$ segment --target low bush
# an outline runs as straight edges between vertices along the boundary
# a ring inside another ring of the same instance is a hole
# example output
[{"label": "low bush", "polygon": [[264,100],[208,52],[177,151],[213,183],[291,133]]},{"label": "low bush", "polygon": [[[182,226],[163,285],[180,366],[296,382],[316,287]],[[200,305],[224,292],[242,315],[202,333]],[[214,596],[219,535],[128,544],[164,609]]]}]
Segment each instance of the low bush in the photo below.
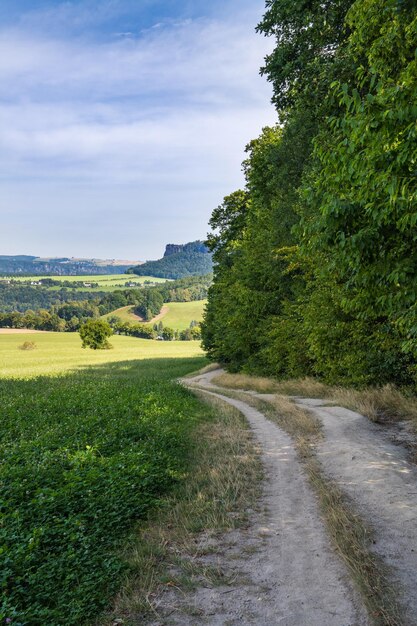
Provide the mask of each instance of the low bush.
[{"label": "low bush", "polygon": [[26,341],[18,347],[21,350],[32,350],[36,348],[36,343],[33,341]]}]

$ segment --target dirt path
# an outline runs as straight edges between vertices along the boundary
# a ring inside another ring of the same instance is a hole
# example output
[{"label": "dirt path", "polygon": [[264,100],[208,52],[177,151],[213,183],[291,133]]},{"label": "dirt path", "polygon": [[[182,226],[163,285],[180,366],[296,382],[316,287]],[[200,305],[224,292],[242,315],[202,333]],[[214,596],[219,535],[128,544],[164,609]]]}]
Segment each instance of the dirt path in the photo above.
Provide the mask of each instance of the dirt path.
[{"label": "dirt path", "polygon": [[0,328],[0,334],[26,334],[45,333],[50,331],[35,330],[33,329],[24,329],[4,328]]},{"label": "dirt path", "polygon": [[370,522],[376,531],[376,541],[374,549],[392,569],[398,588],[403,589],[403,597],[399,598],[405,613],[407,626],[417,626],[417,468],[407,461],[407,451],[401,446],[392,444],[386,429],[371,422],[363,416],[345,408],[333,406],[321,406],[325,402],[315,399],[296,398],[297,404],[308,407],[322,422],[326,441],[318,447],[318,455],[322,462],[325,471],[342,485],[343,490],[353,499],[361,516]]},{"label": "dirt path", "polygon": [[159,321],[164,317],[165,317],[169,310],[169,308],[167,305],[163,305],[160,311],[160,313],[146,323],[151,324],[152,324]]},{"label": "dirt path", "polygon": [[[316,499],[309,486],[290,437],[257,410],[244,402],[214,393],[211,378],[219,372],[210,372],[185,381],[190,386],[197,385],[239,409],[247,418],[261,448],[266,477],[260,512],[254,515],[248,528],[227,534],[223,539],[223,554],[219,564],[234,581],[231,585],[198,589],[185,599],[194,608],[190,615],[174,608],[167,620],[153,623],[186,626],[208,624],[212,626],[230,625],[285,626],[364,626],[369,624],[365,611],[351,583],[344,565],[332,551],[321,520]],[[211,555],[205,559],[218,558]]]}]

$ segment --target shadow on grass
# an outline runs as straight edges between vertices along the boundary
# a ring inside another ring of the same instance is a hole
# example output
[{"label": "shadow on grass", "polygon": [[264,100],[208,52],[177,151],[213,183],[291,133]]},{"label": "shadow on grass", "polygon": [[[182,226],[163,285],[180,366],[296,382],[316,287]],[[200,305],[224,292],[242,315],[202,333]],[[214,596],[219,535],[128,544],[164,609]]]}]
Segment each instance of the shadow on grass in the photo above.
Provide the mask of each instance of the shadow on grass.
[{"label": "shadow on grass", "polygon": [[121,584],[126,568],[118,554],[121,543],[138,521],[159,505],[160,499],[173,490],[186,474],[193,445],[192,433],[201,420],[207,419],[207,412],[192,394],[172,381],[204,365],[204,357],[124,361],[91,366],[57,376],[42,376],[30,379],[0,379],[0,451],[2,462],[0,469],[0,498],[3,502],[2,546],[6,564],[3,582],[5,589],[5,603],[0,609],[0,621],[9,619],[16,623],[76,626],[96,617],[106,606]]}]

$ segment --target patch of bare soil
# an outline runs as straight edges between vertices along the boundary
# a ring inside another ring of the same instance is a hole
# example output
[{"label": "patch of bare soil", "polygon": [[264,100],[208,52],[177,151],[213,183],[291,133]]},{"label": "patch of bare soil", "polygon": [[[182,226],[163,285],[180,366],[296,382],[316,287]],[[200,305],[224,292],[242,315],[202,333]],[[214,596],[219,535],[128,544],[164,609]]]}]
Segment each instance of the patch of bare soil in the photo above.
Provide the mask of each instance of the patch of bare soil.
[{"label": "patch of bare soil", "polygon": [[163,305],[159,314],[150,320],[148,323],[154,323],[160,321],[168,312],[169,308],[167,305]]},{"label": "patch of bare soil", "polygon": [[169,625],[196,626],[207,624],[214,626],[275,626],[364,626],[369,624],[367,614],[351,582],[344,564],[332,550],[319,512],[317,500],[310,487],[290,437],[257,410],[244,402],[214,393],[210,381],[215,372],[209,372],[183,382],[191,385],[196,384],[237,408],[245,415],[261,448],[266,477],[263,494],[258,512],[253,512],[247,528],[234,531],[213,539],[201,556],[197,557],[201,566],[218,568],[218,585],[203,583],[193,591],[171,589],[162,593],[157,608],[158,616],[150,622],[153,626]]},{"label": "patch of bare soil", "polygon": [[45,333],[50,331],[35,330],[33,329],[26,329],[4,328],[0,328],[0,334],[26,334]]}]

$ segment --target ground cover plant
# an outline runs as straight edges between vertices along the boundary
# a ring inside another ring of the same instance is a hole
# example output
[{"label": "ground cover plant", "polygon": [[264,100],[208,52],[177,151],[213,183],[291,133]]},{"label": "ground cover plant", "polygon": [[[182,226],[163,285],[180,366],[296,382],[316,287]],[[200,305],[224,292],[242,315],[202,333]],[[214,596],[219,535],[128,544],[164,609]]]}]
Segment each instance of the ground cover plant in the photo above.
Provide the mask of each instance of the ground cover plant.
[{"label": "ground cover plant", "polygon": [[0,441],[2,459],[0,486],[4,520],[1,529],[3,599],[0,612],[0,620],[10,620],[13,625],[33,624],[64,625],[81,624],[98,616],[118,589],[127,566],[117,555],[123,541],[138,520],[186,475],[193,431],[208,415],[200,402],[187,391],[173,382],[176,377],[184,375],[204,364],[204,358],[158,359],[109,363],[54,377],[46,376],[26,379],[1,378],[2,418]]},{"label": "ground cover plant", "polygon": [[[250,512],[257,504],[263,472],[258,449],[246,420],[239,411],[215,397],[193,390],[203,401],[211,407],[212,419],[201,421],[193,431],[193,446],[188,477],[174,492],[170,493],[152,517],[141,523],[128,543],[124,555],[130,566],[129,576],[108,615],[99,619],[100,626],[113,626],[117,623],[134,624],[146,624],[148,617],[159,619],[163,624],[164,616],[172,612],[172,598],[167,598],[166,590],[177,589],[180,597],[181,611],[188,615],[190,609],[186,593],[201,586],[209,587],[224,583],[228,579],[223,567],[206,561],[205,556],[216,554],[222,559],[224,545],[218,538],[220,533],[247,525]],[[178,609],[178,595],[175,604]],[[234,586],[236,581],[229,582]]]}]

